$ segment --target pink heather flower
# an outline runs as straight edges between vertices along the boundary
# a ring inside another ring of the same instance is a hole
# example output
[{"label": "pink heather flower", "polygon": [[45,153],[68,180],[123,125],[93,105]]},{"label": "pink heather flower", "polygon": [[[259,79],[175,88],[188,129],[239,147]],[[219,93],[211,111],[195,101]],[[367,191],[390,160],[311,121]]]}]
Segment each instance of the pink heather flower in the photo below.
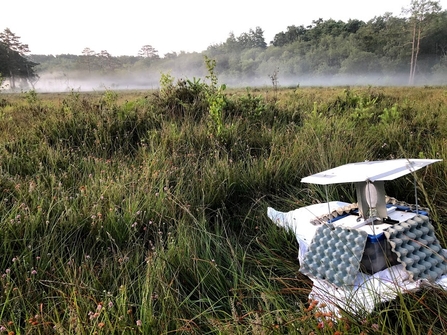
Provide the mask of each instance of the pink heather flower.
[{"label": "pink heather flower", "polygon": [[95,312],[97,313],[93,313],[92,311],[89,311],[88,315],[90,320],[93,320],[97,318],[100,314],[101,313]]},{"label": "pink heather flower", "polygon": [[142,326],[142,321],[141,320],[137,320],[136,323],[137,326],[140,327]]},{"label": "pink heather flower", "polygon": [[37,273],[38,272],[34,269],[32,269],[31,274],[32,275],[36,275]]}]

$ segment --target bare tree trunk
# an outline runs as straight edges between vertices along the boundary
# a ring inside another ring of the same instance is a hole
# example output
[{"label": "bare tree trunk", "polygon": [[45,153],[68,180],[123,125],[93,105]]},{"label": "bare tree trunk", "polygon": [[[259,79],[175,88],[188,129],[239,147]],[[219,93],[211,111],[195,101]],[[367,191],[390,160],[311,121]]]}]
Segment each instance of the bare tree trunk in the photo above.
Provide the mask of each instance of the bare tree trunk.
[{"label": "bare tree trunk", "polygon": [[10,70],[10,87],[11,89],[15,89],[15,77],[11,69]]},{"label": "bare tree trunk", "polygon": [[38,75],[34,76],[31,76],[28,65],[26,66],[27,70],[27,76],[26,80],[28,81],[31,86],[34,91],[35,89],[35,85],[39,80],[40,79]]},{"label": "bare tree trunk", "polygon": [[418,54],[420,50],[421,31],[421,26],[419,24],[418,29],[417,44],[416,46],[414,59],[413,70],[413,85],[414,83],[415,74],[417,66]]},{"label": "bare tree trunk", "polygon": [[415,22],[413,27],[412,46],[411,54],[410,69],[409,81],[409,85],[413,85],[414,81],[415,54],[416,35],[416,22]]},{"label": "bare tree trunk", "polygon": [[15,89],[15,77],[12,69],[11,60],[11,53],[9,48],[7,48],[6,52],[8,64],[7,67],[8,65],[10,80],[10,89]]}]

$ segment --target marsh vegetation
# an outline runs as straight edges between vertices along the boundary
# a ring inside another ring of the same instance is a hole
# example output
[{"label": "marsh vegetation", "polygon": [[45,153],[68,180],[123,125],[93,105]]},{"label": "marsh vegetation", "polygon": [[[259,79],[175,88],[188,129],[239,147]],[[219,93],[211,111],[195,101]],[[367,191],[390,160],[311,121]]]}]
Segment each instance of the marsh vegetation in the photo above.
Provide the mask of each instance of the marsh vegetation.
[{"label": "marsh vegetation", "polygon": [[[317,303],[306,301],[312,283],[299,272],[298,248],[295,236],[277,227],[267,218],[266,207],[271,206],[285,211],[324,200],[324,191],[317,186],[301,184],[301,178],[321,170],[356,161],[411,157],[441,158],[445,160],[418,173],[419,203],[430,208],[435,227],[442,245],[446,247],[447,195],[447,90],[443,87],[404,88],[378,87],[287,88],[273,87],[230,89],[219,83],[209,62],[209,75],[203,79],[178,79],[164,75],[157,91],[111,91],[80,93],[41,94],[33,91],[0,95],[0,285],[0,332],[20,334],[165,334],[169,333],[222,334],[441,334],[447,330],[446,291],[434,288],[400,296],[397,300],[380,306],[370,315],[344,315],[340,320],[322,322]],[[401,200],[414,203],[413,180],[402,178],[389,184],[387,193]],[[329,189],[331,199],[353,202],[350,186]]]}]

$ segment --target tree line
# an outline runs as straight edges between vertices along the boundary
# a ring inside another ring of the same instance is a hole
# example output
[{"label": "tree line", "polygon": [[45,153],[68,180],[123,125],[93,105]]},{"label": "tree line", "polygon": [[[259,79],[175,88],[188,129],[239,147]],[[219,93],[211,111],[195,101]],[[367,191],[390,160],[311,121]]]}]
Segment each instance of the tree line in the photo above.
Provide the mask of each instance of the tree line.
[{"label": "tree line", "polygon": [[400,16],[394,16],[390,13],[375,17],[367,22],[355,19],[343,21],[316,19],[310,25],[288,26],[286,30],[276,34],[271,42],[267,44],[264,37],[264,32],[259,26],[236,37],[232,32],[224,42],[212,45],[202,52],[171,52],[160,57],[157,50],[149,44],[142,47],[137,56],[113,56],[105,50],[98,52],[86,47],[80,55],[29,55],[25,57],[25,50],[13,49],[18,60],[22,59],[25,65],[18,66],[19,62],[6,66],[12,58],[13,52],[7,57],[4,49],[9,47],[0,35],[1,46],[0,51],[0,73],[5,77],[23,76],[35,78],[36,74],[52,73],[67,77],[106,76],[110,78],[131,77],[144,83],[154,83],[162,72],[188,77],[201,76],[206,74],[203,56],[216,60],[216,71],[227,84],[246,85],[255,80],[267,82],[273,77],[280,78],[279,82],[288,85],[298,84],[308,78],[330,78],[334,83],[339,78],[350,76],[360,78],[372,74],[384,82],[400,76],[404,83],[411,85],[424,83],[429,79],[441,84],[447,84],[447,11],[442,11],[438,1],[422,0],[412,0],[409,8]]}]

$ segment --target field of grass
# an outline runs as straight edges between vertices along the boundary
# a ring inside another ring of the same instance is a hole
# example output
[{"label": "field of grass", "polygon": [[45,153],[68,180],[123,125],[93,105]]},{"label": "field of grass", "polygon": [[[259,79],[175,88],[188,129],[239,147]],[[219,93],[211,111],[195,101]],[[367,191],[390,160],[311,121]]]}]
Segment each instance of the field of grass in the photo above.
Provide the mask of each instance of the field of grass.
[{"label": "field of grass", "polygon": [[[32,91],[20,94],[0,93],[0,334],[365,334],[439,334],[447,332],[447,292],[433,288],[403,295],[396,300],[382,305],[369,315],[344,314],[340,319],[323,322],[317,308],[307,301],[312,282],[299,272],[298,246],[294,235],[275,226],[266,215],[267,205],[284,211],[325,200],[324,189],[299,182],[302,177],[349,162],[398,158],[444,158],[418,174],[419,204],[430,208],[437,233],[443,247],[447,247],[447,87],[393,88],[371,87],[225,89],[211,73],[209,80],[178,80],[164,76],[160,91],[41,94]],[[387,194],[414,204],[413,180],[402,178],[388,184]],[[342,201],[355,201],[352,186],[329,188],[329,198]]]}]

